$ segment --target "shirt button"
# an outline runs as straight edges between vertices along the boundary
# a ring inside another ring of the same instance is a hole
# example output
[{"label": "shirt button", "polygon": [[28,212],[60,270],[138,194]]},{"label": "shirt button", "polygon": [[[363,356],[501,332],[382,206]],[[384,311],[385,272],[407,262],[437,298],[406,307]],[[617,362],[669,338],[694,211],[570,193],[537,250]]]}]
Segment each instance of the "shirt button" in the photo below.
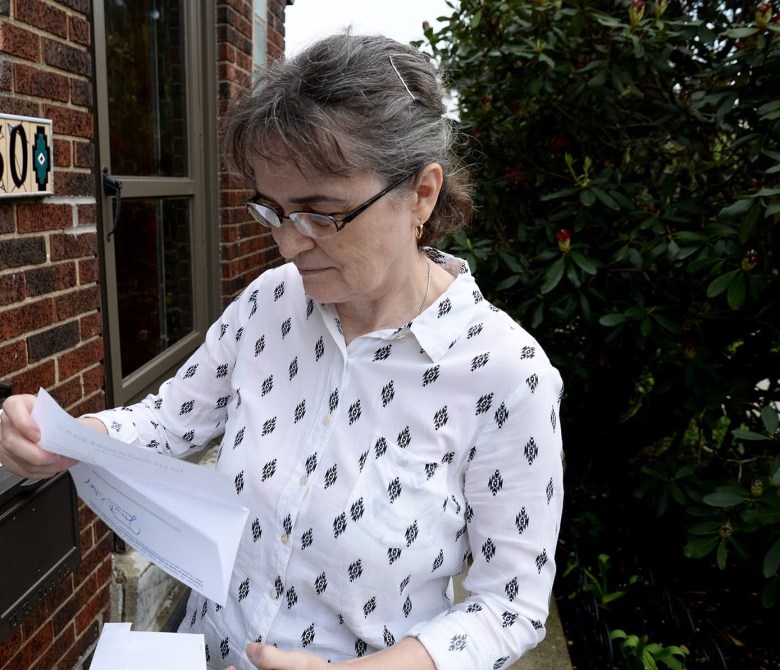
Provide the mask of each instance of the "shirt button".
[{"label": "shirt button", "polygon": [[286,545],[289,541],[289,536],[285,533],[283,533],[280,538],[281,542]]},{"label": "shirt button", "polygon": [[332,416],[329,414],[328,414],[324,416],[322,420],[323,424],[328,425],[332,422]]},{"label": "shirt button", "polygon": [[306,486],[308,479],[305,475],[301,477],[299,481],[300,486]]}]

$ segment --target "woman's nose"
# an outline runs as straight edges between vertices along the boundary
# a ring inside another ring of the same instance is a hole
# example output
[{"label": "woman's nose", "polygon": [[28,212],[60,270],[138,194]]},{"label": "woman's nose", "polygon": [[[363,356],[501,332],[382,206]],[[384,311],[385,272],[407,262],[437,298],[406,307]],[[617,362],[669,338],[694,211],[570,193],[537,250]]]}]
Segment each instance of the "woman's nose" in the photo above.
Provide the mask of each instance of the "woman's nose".
[{"label": "woman's nose", "polygon": [[292,259],[302,252],[312,249],[316,244],[313,239],[297,230],[290,220],[284,219],[280,228],[272,228],[272,236],[277,246],[282,257],[288,260]]}]

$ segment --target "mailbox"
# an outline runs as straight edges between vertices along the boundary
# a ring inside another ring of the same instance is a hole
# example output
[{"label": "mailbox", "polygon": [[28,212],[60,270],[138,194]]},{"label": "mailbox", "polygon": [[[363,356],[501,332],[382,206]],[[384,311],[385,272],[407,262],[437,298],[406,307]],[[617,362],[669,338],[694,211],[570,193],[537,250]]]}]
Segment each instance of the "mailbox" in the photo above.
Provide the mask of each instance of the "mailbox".
[{"label": "mailbox", "polygon": [[[18,477],[0,465],[0,574],[0,643],[57,588],[81,561],[80,550],[77,499],[69,473],[65,472],[49,479],[31,480]],[[0,388],[0,403],[3,398]]]}]

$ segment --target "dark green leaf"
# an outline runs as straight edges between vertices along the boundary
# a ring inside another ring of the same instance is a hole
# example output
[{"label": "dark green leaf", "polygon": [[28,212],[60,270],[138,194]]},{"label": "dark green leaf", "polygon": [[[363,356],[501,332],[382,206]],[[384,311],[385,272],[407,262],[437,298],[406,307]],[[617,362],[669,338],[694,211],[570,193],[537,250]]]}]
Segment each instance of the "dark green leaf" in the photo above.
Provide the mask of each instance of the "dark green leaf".
[{"label": "dark green leaf", "polygon": [[734,270],[726,273],[717,278],[710,283],[707,289],[707,297],[711,298],[717,296],[726,291],[734,278],[740,271],[738,270]]},{"label": "dark green leaf", "polygon": [[565,260],[562,256],[550,266],[545,274],[544,282],[540,290],[544,294],[548,293],[556,287],[563,276],[565,268]]},{"label": "dark green leaf", "polygon": [[615,313],[609,314],[603,316],[599,319],[599,323],[604,326],[613,327],[621,324],[625,322],[627,317],[623,314],[619,313]]},{"label": "dark green leaf", "polygon": [[703,501],[707,504],[716,507],[734,507],[744,502],[748,498],[746,494],[740,494],[736,492],[726,491],[716,491],[716,492],[703,496]]},{"label": "dark green leaf", "polygon": [[772,435],[776,432],[780,426],[780,417],[775,407],[770,406],[766,406],[762,408],[761,414],[762,422],[768,434]]},{"label": "dark green leaf", "polygon": [[587,207],[591,207],[596,201],[596,197],[592,190],[592,189],[581,190],[579,197],[582,204]]},{"label": "dark green leaf", "polygon": [[749,430],[743,429],[735,429],[731,431],[734,436],[739,439],[745,440],[756,441],[764,441],[770,439],[766,436]]},{"label": "dark green leaf", "polygon": [[736,201],[730,205],[725,207],[718,212],[718,217],[728,219],[735,218],[747,212],[753,204],[753,199],[745,198]]},{"label": "dark green leaf", "polygon": [[589,258],[575,251],[571,251],[569,255],[574,263],[578,266],[585,272],[591,275],[597,275],[597,266],[595,262]]},{"label": "dark green leaf", "polygon": [[727,301],[732,310],[736,310],[740,309],[744,303],[746,292],[746,283],[744,273],[739,272],[729,284],[727,294]]},{"label": "dark green leaf", "polygon": [[763,559],[762,568],[764,577],[768,579],[777,573],[780,566],[780,538],[778,538],[767,552]]}]

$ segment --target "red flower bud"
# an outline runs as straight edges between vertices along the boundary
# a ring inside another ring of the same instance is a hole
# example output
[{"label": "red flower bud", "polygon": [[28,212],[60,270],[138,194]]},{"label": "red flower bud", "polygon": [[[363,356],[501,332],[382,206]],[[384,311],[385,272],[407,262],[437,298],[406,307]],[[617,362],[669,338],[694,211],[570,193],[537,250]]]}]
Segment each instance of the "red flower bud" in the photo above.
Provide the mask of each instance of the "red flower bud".
[{"label": "red flower bud", "polygon": [[741,262],[741,269],[746,272],[750,271],[755,268],[758,262],[758,253],[755,249],[751,249],[746,253]]},{"label": "red flower bud", "polygon": [[755,23],[758,28],[767,28],[772,17],[772,3],[768,0],[764,0],[757,6],[755,13]]},{"label": "red flower bud", "polygon": [[656,0],[655,5],[655,15],[656,19],[660,19],[666,11],[668,4],[668,0]]},{"label": "red flower bud", "polygon": [[636,28],[643,17],[645,9],[645,4],[644,0],[631,0],[631,3],[629,7],[629,22],[632,28]]},{"label": "red flower bud", "polygon": [[558,244],[560,251],[565,254],[569,252],[570,248],[571,238],[571,234],[567,229],[562,229],[555,233],[555,238]]},{"label": "red flower bud", "polygon": [[507,186],[520,185],[525,184],[528,180],[521,169],[517,167],[511,167],[507,172],[505,179]]}]

